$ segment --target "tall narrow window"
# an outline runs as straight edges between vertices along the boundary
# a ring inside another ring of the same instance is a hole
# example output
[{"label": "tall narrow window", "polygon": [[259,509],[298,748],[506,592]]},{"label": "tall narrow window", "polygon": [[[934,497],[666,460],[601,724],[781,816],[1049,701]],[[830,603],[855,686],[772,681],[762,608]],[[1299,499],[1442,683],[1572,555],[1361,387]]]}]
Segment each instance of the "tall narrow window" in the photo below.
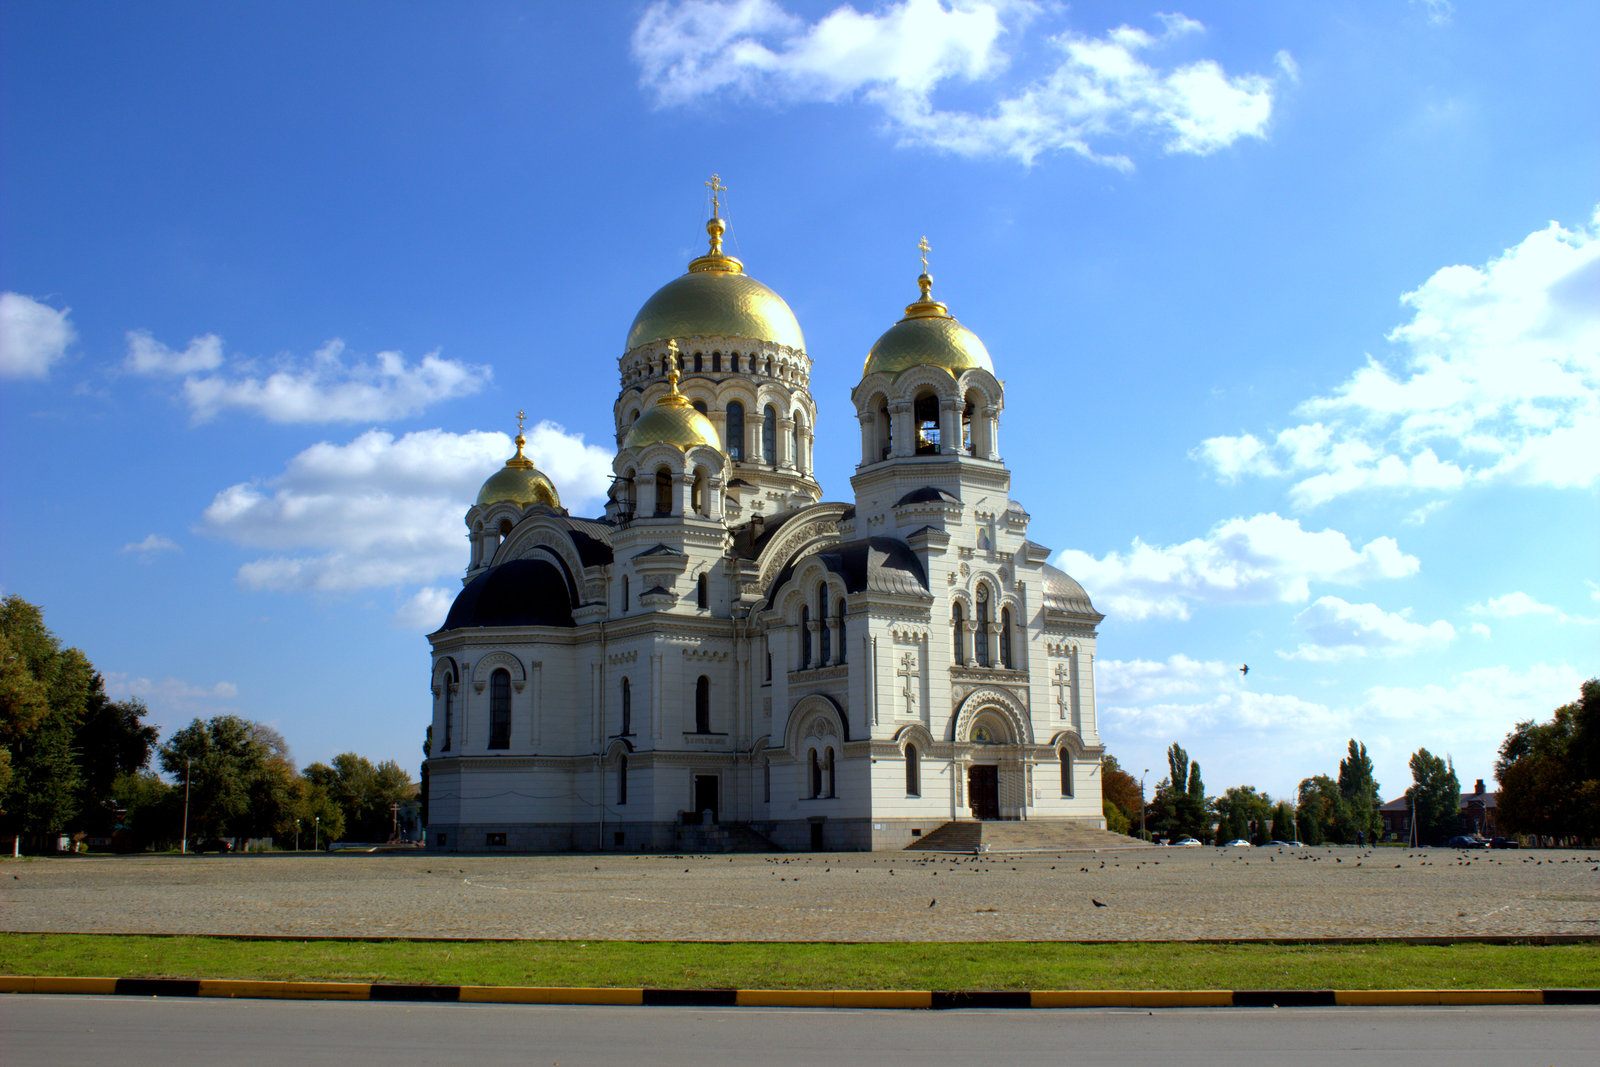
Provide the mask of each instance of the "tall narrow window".
[{"label": "tall narrow window", "polygon": [[1073,797],[1072,758],[1068,750],[1062,749],[1060,753],[1061,793],[1063,797]]},{"label": "tall narrow window", "polygon": [[985,590],[981,585],[978,591],[977,616],[975,623],[975,658],[977,665],[985,667],[991,666],[989,651],[989,631],[990,607]]},{"label": "tall narrow window", "polygon": [[880,401],[877,414],[877,418],[879,434],[878,441],[880,448],[880,459],[889,459],[893,448],[893,421],[888,409],[887,398]]},{"label": "tall narrow window", "polygon": [[821,763],[817,751],[812,748],[809,758],[810,780],[810,797],[814,799],[822,796],[823,780]]},{"label": "tall narrow window", "polygon": [[837,661],[841,664],[846,663],[846,654],[848,646],[846,636],[845,600],[842,596],[838,603],[838,612],[837,616],[839,649]]},{"label": "tall narrow window", "polygon": [[672,510],[672,475],[666,468],[662,468],[657,471],[655,481],[655,516],[661,516],[671,515]]},{"label": "tall narrow window", "polygon": [[621,806],[627,804],[628,794],[628,760],[626,755],[620,755],[618,762],[617,795],[617,804]]},{"label": "tall narrow window", "polygon": [[701,573],[697,579],[697,606],[701,609],[707,609],[709,606],[709,599],[708,578],[705,573]]},{"label": "tall narrow window", "polygon": [[835,758],[833,749],[830,747],[825,750],[824,763],[824,769],[826,781],[826,796],[831,797],[836,796]]},{"label": "tall narrow window", "polygon": [[[706,401],[698,399],[693,401],[691,406],[702,415],[708,415],[708,407]],[[697,355],[696,359],[698,363],[699,358]]]},{"label": "tall narrow window", "polygon": [[831,632],[828,622],[828,600],[826,584],[818,589],[818,617],[820,625],[820,653],[819,664],[825,666],[830,662],[831,650]]},{"label": "tall narrow window", "polygon": [[959,601],[953,605],[952,614],[953,646],[953,656],[957,665],[965,665],[964,631],[965,625],[963,606]]},{"label": "tall narrow window", "polygon": [[715,373],[721,371],[721,356],[720,352],[714,352],[712,356],[712,371]]},{"label": "tall narrow window", "polygon": [[[696,352],[693,357],[694,367],[694,371],[698,373],[702,371],[702,353]],[[703,408],[701,413],[704,413]]]},{"label": "tall narrow window", "polygon": [[623,575],[621,582],[621,597],[620,612],[624,614],[628,611],[630,604],[629,583],[629,579],[627,575]]},{"label": "tall narrow window", "polygon": [[631,725],[631,681],[624,676],[621,683],[621,727],[620,732],[621,736],[628,736],[632,734]]},{"label": "tall narrow window", "polygon": [[736,462],[743,462],[745,447],[745,413],[742,403],[732,400],[726,407],[726,422],[725,445],[729,458]]},{"label": "tall narrow window", "polygon": [[969,399],[964,406],[962,418],[962,440],[961,451],[968,455],[974,455],[972,439],[972,422],[974,411],[974,407]]},{"label": "tall narrow window", "polygon": [[1002,666],[1008,669],[1014,669],[1012,650],[1012,621],[1010,608],[1002,608],[999,639],[1000,647],[1000,655]]},{"label": "tall narrow window", "polygon": [[454,715],[453,701],[455,690],[455,674],[453,668],[446,672],[442,683],[444,702],[444,735],[441,751],[450,751],[454,729],[453,719]]},{"label": "tall narrow window", "polygon": [[914,401],[914,416],[917,432],[916,454],[921,455],[939,454],[940,448],[939,399],[935,394],[925,394]]},{"label": "tall narrow window", "polygon": [[491,676],[491,700],[488,749],[509,749],[511,714],[510,706],[511,681],[509,673],[505,668],[495,670]]},{"label": "tall narrow window", "polygon": [[802,607],[800,622],[801,652],[799,670],[809,669],[811,663],[812,643],[810,625],[810,616],[809,607]]},{"label": "tall narrow window", "polygon": [[691,488],[691,509],[696,515],[707,516],[709,511],[706,505],[706,479],[703,471],[697,471],[693,480]]},{"label": "tall narrow window", "polygon": [[767,465],[776,466],[777,415],[774,406],[768,405],[764,411],[762,425],[762,462]]},{"label": "tall narrow window", "polygon": [[771,799],[771,762],[770,758],[763,758],[763,798],[764,802],[770,803]]},{"label": "tall narrow window", "polygon": [[802,457],[802,424],[797,420],[794,425],[792,433],[792,444],[791,459],[795,470],[803,470]]},{"label": "tall narrow window", "polygon": [[695,733],[706,734],[711,732],[710,717],[710,684],[708,676],[702,675],[697,679],[695,697]]},{"label": "tall narrow window", "polygon": [[913,797],[920,796],[920,756],[915,745],[908,744],[905,749],[905,756],[906,794]]}]

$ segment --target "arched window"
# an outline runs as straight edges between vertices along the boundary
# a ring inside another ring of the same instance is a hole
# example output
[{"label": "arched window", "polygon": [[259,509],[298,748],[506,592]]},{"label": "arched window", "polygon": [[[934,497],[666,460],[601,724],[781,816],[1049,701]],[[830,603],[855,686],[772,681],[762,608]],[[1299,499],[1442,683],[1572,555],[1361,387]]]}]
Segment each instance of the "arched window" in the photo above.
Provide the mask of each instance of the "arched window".
[{"label": "arched window", "polygon": [[732,400],[726,407],[726,421],[725,446],[730,459],[736,462],[742,462],[744,458],[745,442],[745,413],[742,403]]},{"label": "arched window", "polygon": [[974,455],[972,437],[972,421],[975,408],[969,399],[964,406],[962,417],[962,436],[961,451],[968,455]]},{"label": "arched window", "polygon": [[[708,415],[708,406],[704,400],[697,399],[693,401],[691,406],[702,415]],[[695,361],[699,361],[698,355]]]},{"label": "arched window", "polygon": [[929,393],[918,397],[914,402],[914,419],[917,430],[916,454],[921,455],[939,454],[940,448],[939,400],[936,394]]},{"label": "arched window", "polygon": [[793,464],[796,470],[802,470],[802,423],[797,419],[793,424],[792,437],[792,447],[791,456]]},{"label": "arched window", "polygon": [[494,671],[491,677],[491,701],[488,745],[488,749],[504,749],[509,748],[511,717],[511,681],[509,672],[502,668]]},{"label": "arched window", "polygon": [[444,704],[443,725],[444,733],[441,751],[449,751],[452,745],[454,709],[453,700],[456,684],[456,676],[453,667],[446,672],[442,682]]},{"label": "arched window", "polygon": [[621,736],[628,736],[632,735],[631,724],[631,681],[625,676],[621,683],[621,727],[620,732]]},{"label": "arched window", "polygon": [[[694,371],[698,373],[702,371],[702,353],[696,352],[693,357],[694,365]],[[704,413],[704,409],[702,406],[700,409],[702,413]]]},{"label": "arched window", "polygon": [[846,638],[846,625],[845,602],[842,596],[838,603],[838,612],[837,616],[839,645],[837,663],[845,664],[848,645]]},{"label": "arched window", "polygon": [[818,617],[820,625],[820,655],[819,660],[820,664],[825,666],[830,662],[831,650],[831,632],[828,623],[828,599],[827,588],[825,584],[818,589]]},{"label": "arched window", "polygon": [[721,372],[721,356],[720,352],[714,352],[712,356],[712,372]]},{"label": "arched window", "polygon": [[800,663],[797,669],[804,670],[809,668],[811,661],[812,644],[810,626],[810,616],[809,607],[802,607],[800,623],[801,651]]},{"label": "arched window", "polygon": [[914,797],[920,796],[920,756],[915,745],[908,744],[905,749],[905,755],[906,795]]},{"label": "arched window", "polygon": [[711,732],[710,717],[710,684],[708,676],[702,675],[697,679],[695,695],[695,733],[706,734]]},{"label": "arched window", "polygon": [[986,667],[991,666],[990,658],[989,633],[990,607],[985,586],[980,586],[978,590],[977,617],[975,621],[975,660],[978,665]]},{"label": "arched window", "polygon": [[816,750],[811,748],[809,758],[810,782],[810,798],[821,798],[823,785],[822,770],[820,759]]},{"label": "arched window", "polygon": [[762,462],[770,466],[776,466],[776,447],[777,415],[774,406],[768,405],[764,410],[762,426]]},{"label": "arched window", "polygon": [[627,575],[623,575],[621,581],[621,598],[620,613],[624,614],[628,611],[630,602],[629,591],[629,579]]},{"label": "arched window", "polygon": [[626,755],[620,755],[618,761],[617,794],[617,804],[621,806],[627,804],[628,794],[628,760]]},{"label": "arched window", "polygon": [[1070,752],[1064,748],[1059,753],[1061,780],[1061,795],[1069,798],[1073,796],[1072,759]]},{"label": "arched window", "polygon": [[824,764],[827,791],[826,796],[831,797],[836,797],[836,782],[834,750],[829,746],[825,751]]},{"label": "arched window", "polygon": [[958,601],[952,607],[953,651],[954,659],[957,665],[965,665],[964,633],[965,623],[963,605]]},{"label": "arched window", "polygon": [[691,508],[696,515],[707,516],[709,511],[706,505],[706,479],[703,471],[697,471],[693,480],[691,488]]},{"label": "arched window", "polygon": [[887,459],[891,455],[893,447],[893,421],[889,412],[886,397],[879,400],[877,412],[878,434],[878,443],[880,447],[880,459]]},{"label": "arched window", "polygon": [[705,573],[701,573],[697,579],[697,606],[701,609],[707,609],[709,606],[709,599],[708,578]]},{"label": "arched window", "polygon": [[659,468],[655,477],[655,516],[661,516],[671,515],[672,510],[672,476],[667,468]]},{"label": "arched window", "polygon": [[764,802],[770,803],[771,799],[771,762],[770,758],[763,758],[763,798]]},{"label": "arched window", "polygon": [[1002,666],[1008,669],[1014,669],[1012,653],[1012,621],[1010,607],[1002,608],[999,640],[1000,644],[1000,655]]}]

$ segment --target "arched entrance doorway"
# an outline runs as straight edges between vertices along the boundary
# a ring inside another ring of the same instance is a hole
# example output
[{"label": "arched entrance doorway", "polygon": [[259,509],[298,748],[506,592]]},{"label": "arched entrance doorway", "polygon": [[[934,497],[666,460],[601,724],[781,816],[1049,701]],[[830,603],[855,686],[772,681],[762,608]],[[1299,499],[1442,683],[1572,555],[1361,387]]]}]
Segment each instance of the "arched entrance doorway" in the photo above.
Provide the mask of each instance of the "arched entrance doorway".
[{"label": "arched entrance doorway", "polygon": [[1002,816],[1000,790],[1000,760],[1002,747],[1012,743],[1011,732],[1005,717],[985,708],[972,721],[968,742],[972,747],[972,760],[967,769],[967,800],[971,817],[980,820],[999,820]]}]

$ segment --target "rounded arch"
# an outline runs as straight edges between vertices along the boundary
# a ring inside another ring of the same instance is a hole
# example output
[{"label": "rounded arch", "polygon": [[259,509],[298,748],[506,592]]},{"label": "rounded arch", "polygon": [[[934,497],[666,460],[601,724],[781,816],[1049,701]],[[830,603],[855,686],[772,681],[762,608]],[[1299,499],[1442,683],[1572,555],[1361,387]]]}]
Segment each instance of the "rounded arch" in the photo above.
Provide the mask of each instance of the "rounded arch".
[{"label": "rounded arch", "polygon": [[803,760],[808,749],[826,747],[830,743],[837,746],[849,740],[847,718],[837,703],[826,694],[810,694],[799,699],[791,710],[785,730],[784,748],[795,760]]},{"label": "rounded arch", "polygon": [[447,683],[453,685],[458,684],[460,676],[458,664],[452,656],[442,656],[435,662],[432,674],[431,687],[434,696],[438,697],[443,691],[442,687]]},{"label": "rounded arch", "polygon": [[910,400],[925,392],[938,396],[941,400],[957,398],[960,394],[957,382],[948,371],[940,367],[923,365],[911,368],[899,375],[889,388],[893,399]]},{"label": "rounded arch", "polygon": [[1006,743],[1017,744],[1032,744],[1032,732],[1029,717],[1014,696],[1008,692],[994,687],[982,687],[969,694],[962,702],[952,721],[949,740],[964,744],[971,743],[975,727],[982,717],[991,716],[1005,727]]},{"label": "rounded arch", "polygon": [[1063,730],[1054,734],[1050,741],[1050,747],[1056,750],[1069,752],[1074,759],[1083,757],[1085,750],[1085,746],[1081,737],[1073,730]]},{"label": "rounded arch", "polygon": [[910,744],[915,745],[920,753],[925,757],[935,742],[931,732],[923,723],[915,723],[903,727],[896,731],[892,739],[895,745],[904,751],[906,745]]},{"label": "rounded arch", "polygon": [[513,688],[518,692],[522,691],[526,682],[526,671],[521,660],[511,653],[498,649],[480,658],[473,668],[472,677],[473,688],[478,692],[483,692],[492,673],[498,669],[505,669],[509,674]]}]

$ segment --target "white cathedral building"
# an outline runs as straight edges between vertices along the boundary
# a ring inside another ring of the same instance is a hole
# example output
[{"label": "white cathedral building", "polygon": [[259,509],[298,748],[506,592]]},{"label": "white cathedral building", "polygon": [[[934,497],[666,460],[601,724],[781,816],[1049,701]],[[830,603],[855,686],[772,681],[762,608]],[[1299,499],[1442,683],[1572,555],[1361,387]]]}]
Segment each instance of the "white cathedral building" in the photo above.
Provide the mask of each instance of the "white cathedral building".
[{"label": "white cathedral building", "polygon": [[488,479],[465,517],[471,549],[462,589],[432,643],[428,847],[446,850],[624,850],[726,847],[728,835],[757,835],[784,849],[903,849],[951,820],[1053,820],[1103,828],[1094,681],[1098,613],[1077,581],[1045,562],[1051,550],[1028,539],[1029,514],[1013,497],[997,431],[1005,393],[984,343],[933,297],[925,257],[919,296],[870,348],[853,399],[861,436],[850,502],[826,502],[811,465],[816,412],[803,333],[788,305],[722,250],[723,220],[709,220],[710,250],[646,301],[630,326],[619,364],[613,487],[602,517],[574,518],[522,449]]}]

